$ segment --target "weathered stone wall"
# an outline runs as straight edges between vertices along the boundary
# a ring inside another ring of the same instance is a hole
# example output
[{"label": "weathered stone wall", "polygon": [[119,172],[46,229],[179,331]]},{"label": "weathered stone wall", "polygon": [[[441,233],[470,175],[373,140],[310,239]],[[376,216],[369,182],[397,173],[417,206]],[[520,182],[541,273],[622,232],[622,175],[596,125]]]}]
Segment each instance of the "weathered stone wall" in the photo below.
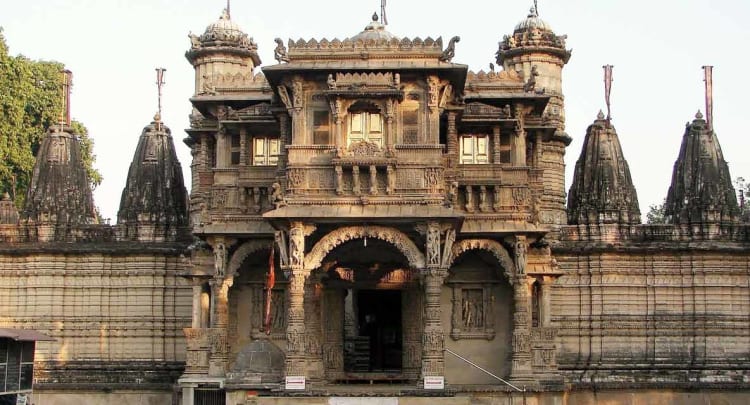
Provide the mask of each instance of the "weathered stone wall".
[{"label": "weathered stone wall", "polygon": [[651,386],[708,387],[741,386],[750,380],[750,250],[732,243],[719,243],[663,244],[655,242],[620,246],[611,246],[600,249],[584,243],[571,243],[553,250],[561,268],[567,273],[558,280],[553,290],[552,319],[560,328],[558,354],[559,368],[573,385],[621,388]]},{"label": "weathered stone wall", "polygon": [[88,388],[169,389],[183,371],[185,355],[183,328],[190,326],[191,302],[191,289],[180,275],[185,265],[179,255],[182,249],[175,245],[149,246],[127,243],[77,245],[20,244],[0,246],[0,327],[34,329],[57,339],[53,342],[40,342],[37,346],[36,387],[41,389]]}]

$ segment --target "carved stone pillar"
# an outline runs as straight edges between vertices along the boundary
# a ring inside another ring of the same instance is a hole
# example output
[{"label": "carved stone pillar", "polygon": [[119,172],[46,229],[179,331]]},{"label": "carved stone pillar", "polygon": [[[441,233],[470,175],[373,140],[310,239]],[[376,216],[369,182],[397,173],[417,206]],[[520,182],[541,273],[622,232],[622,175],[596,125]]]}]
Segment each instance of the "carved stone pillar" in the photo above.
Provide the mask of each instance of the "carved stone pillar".
[{"label": "carved stone pillar", "polygon": [[454,112],[449,112],[448,115],[447,140],[447,148],[449,167],[456,167],[459,160],[458,151],[458,142],[457,135],[456,118],[457,114]]},{"label": "carved stone pillar", "polygon": [[396,182],[395,169],[392,165],[388,165],[386,169],[387,171],[387,187],[386,192],[389,196],[396,192],[395,191],[396,187]]},{"label": "carved stone pillar", "polygon": [[344,303],[343,290],[339,289],[325,289],[323,293],[323,310],[322,312],[324,329],[323,334],[324,337],[322,346],[325,371],[326,377],[330,380],[336,379],[343,371],[344,365],[343,354],[344,318]]},{"label": "carved stone pillar", "polygon": [[229,167],[229,144],[227,141],[227,137],[226,131],[223,127],[217,132],[216,153],[216,168],[225,168]]},{"label": "carved stone pillar", "polygon": [[378,193],[377,180],[377,168],[374,164],[369,167],[370,179],[370,190],[369,190],[371,195],[377,195]]},{"label": "carved stone pillar", "polygon": [[279,137],[279,156],[277,164],[277,168],[278,176],[284,176],[284,169],[287,163],[287,153],[286,146],[289,142],[289,115],[285,113],[279,113],[279,130],[280,128]]},{"label": "carved stone pillar", "polygon": [[422,369],[421,376],[444,376],[444,332],[441,317],[442,312],[440,302],[442,285],[447,274],[447,270],[441,259],[441,225],[436,222],[429,222],[426,228],[426,268],[422,273],[422,281],[424,289],[424,329],[423,336]]},{"label": "carved stone pillar", "polygon": [[422,272],[422,280],[424,291],[424,323],[422,357],[422,366],[421,375],[423,379],[426,376],[445,376],[444,353],[444,333],[441,318],[442,314],[440,302],[441,292],[443,282],[447,274],[447,270],[436,266],[430,266]]},{"label": "carved stone pillar", "polygon": [[512,144],[512,160],[511,162],[513,166],[526,166],[526,140],[527,134],[525,130],[525,112],[523,106],[517,106],[515,113],[515,117],[517,121],[516,125],[515,134],[511,142]]},{"label": "carved stone pillar", "polygon": [[191,327],[196,329],[201,327],[201,303],[202,285],[202,281],[198,280],[193,280],[193,284],[192,288],[193,292],[192,301],[192,318]]},{"label": "carved stone pillar", "polygon": [[352,170],[353,182],[352,180],[353,187],[353,191],[354,195],[358,196],[361,195],[360,174],[360,170],[359,166],[354,166],[353,165]]},{"label": "carved stone pillar", "polygon": [[216,377],[224,377],[228,362],[228,353],[227,330],[229,318],[228,296],[228,292],[233,283],[232,277],[225,279],[215,279],[210,282],[213,301],[211,323],[212,328],[208,330],[210,345],[209,375]]},{"label": "carved stone pillar", "polygon": [[492,163],[497,164],[501,163],[501,131],[500,126],[493,126],[493,136]]},{"label": "carved stone pillar", "polygon": [[335,176],[336,186],[336,194],[339,195],[343,195],[344,191],[343,170],[342,166],[336,164],[335,168],[335,172],[336,178]]},{"label": "carved stone pillar", "polygon": [[247,155],[247,127],[241,127],[239,131],[240,141],[240,166],[245,166],[248,164]]},{"label": "carved stone pillar", "polygon": [[[514,304],[513,325],[512,348],[512,357],[511,380],[520,383],[530,383],[532,378],[531,356],[531,303],[530,285],[526,276],[516,276],[514,282]],[[535,281],[531,278],[531,282]]]},{"label": "carved stone pillar", "polygon": [[386,102],[386,111],[385,115],[386,123],[385,146],[386,150],[389,150],[396,142],[395,136],[396,132],[394,128],[394,122],[396,101],[393,99],[388,99]]},{"label": "carved stone pillar", "polygon": [[305,318],[304,298],[305,282],[308,275],[304,268],[305,234],[305,225],[300,222],[293,222],[289,230],[290,254],[289,266],[285,270],[289,279],[288,294],[287,332],[286,332],[287,346],[285,376],[306,376],[306,360],[307,356],[305,350],[306,335]]},{"label": "carved stone pillar", "polygon": [[305,353],[307,354],[308,372],[308,378],[312,380],[321,380],[324,376],[324,369],[322,355],[322,345],[323,339],[322,335],[321,320],[322,290],[320,282],[320,274],[315,274],[307,277],[304,295],[306,337],[305,344]]}]

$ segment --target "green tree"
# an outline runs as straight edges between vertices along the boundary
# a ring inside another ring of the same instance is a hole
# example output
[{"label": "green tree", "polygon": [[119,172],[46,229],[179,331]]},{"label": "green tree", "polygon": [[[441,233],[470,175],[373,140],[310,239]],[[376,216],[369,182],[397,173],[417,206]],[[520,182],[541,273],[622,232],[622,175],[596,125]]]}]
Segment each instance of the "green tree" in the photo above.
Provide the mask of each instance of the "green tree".
[{"label": "green tree", "polygon": [[[18,206],[22,208],[34,165],[34,157],[47,128],[59,122],[63,108],[62,95],[62,76],[63,64],[56,62],[31,60],[21,55],[15,56],[10,55],[4,35],[0,27],[0,193],[9,192]],[[93,141],[89,138],[87,130],[83,124],[73,121],[72,126],[81,141],[83,158],[93,188],[102,183],[101,175],[94,167]]]},{"label": "green tree", "polygon": [[649,211],[647,214],[647,224],[666,224],[665,211],[666,199],[660,204],[654,204],[649,206]]}]

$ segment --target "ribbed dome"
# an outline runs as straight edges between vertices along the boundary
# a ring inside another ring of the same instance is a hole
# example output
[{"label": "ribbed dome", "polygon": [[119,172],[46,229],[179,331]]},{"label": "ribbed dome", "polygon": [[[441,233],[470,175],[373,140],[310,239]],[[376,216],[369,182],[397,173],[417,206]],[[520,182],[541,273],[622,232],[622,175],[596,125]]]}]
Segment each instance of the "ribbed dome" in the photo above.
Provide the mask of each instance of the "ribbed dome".
[{"label": "ribbed dome", "polygon": [[532,7],[526,19],[517,24],[515,28],[515,32],[523,31],[527,31],[533,29],[540,29],[538,30],[553,32],[550,26],[538,16],[536,9]]},{"label": "ribbed dome", "polygon": [[225,8],[219,19],[213,23],[207,26],[206,30],[199,38],[203,46],[237,46],[251,48],[256,48],[255,44],[239,26],[239,25],[232,21],[229,14]]},{"label": "ribbed dome", "polygon": [[390,40],[396,38],[395,36],[385,29],[385,25],[380,23],[378,20],[378,16],[375,12],[372,17],[372,22],[366,26],[364,30],[355,36],[350,39],[353,41],[361,40],[364,41],[375,40],[373,41]]}]

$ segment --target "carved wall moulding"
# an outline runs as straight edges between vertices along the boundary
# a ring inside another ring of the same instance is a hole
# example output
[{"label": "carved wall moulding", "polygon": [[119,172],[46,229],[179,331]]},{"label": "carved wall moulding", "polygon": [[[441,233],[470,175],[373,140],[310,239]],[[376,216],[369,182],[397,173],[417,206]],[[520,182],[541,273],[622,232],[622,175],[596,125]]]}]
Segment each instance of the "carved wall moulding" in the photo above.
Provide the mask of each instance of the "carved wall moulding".
[{"label": "carved wall moulding", "polygon": [[322,261],[328,253],[337,247],[349,241],[366,237],[378,239],[382,240],[391,244],[404,254],[411,267],[418,269],[424,268],[425,264],[425,256],[410,238],[400,231],[393,228],[378,226],[351,226],[337,229],[324,236],[311,250],[305,259],[305,269],[315,269],[320,267]]}]

